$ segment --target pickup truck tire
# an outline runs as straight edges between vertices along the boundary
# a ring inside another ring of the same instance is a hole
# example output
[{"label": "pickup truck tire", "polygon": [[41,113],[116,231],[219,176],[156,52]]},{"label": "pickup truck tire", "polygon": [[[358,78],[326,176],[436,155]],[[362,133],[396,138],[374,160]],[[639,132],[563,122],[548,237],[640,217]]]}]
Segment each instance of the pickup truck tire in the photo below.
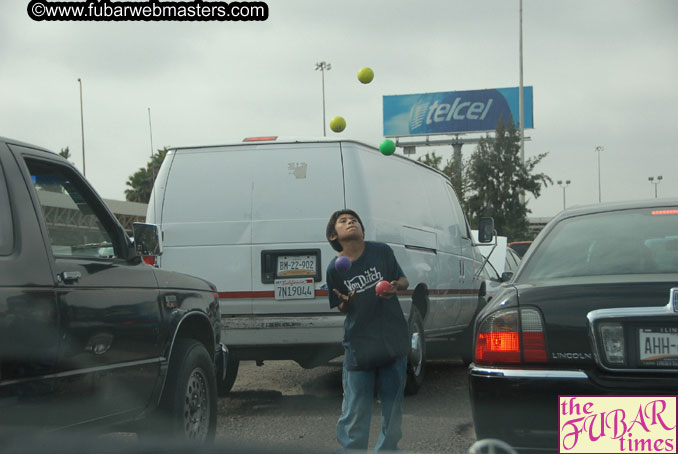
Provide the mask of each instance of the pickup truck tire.
[{"label": "pickup truck tire", "polygon": [[[408,356],[407,373],[407,379],[405,389],[405,395],[413,395],[417,393],[422,384],[424,379],[426,355],[426,347],[423,320],[417,307],[412,305],[409,326],[410,342],[415,345],[414,349],[411,348]],[[413,339],[416,333],[416,340]]]},{"label": "pickup truck tire", "polygon": [[177,439],[204,444],[213,442],[216,430],[217,406],[216,378],[212,361],[204,346],[199,342],[193,339],[178,339],[171,355],[168,376],[160,403],[160,411],[163,418],[167,423],[161,427],[171,436]]},{"label": "pickup truck tire", "polygon": [[227,362],[226,369],[226,377],[222,380],[220,376],[217,380],[217,384],[218,394],[221,397],[227,396],[231,390],[233,386],[236,379],[239,368],[239,360],[233,357],[231,353]]}]

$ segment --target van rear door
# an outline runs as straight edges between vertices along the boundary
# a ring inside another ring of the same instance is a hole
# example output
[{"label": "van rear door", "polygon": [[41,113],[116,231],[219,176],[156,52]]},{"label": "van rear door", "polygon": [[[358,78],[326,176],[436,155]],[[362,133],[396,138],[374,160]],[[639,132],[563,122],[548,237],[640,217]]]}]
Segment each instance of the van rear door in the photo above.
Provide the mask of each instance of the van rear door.
[{"label": "van rear door", "polygon": [[[222,314],[280,313],[323,312],[329,310],[326,292],[319,291],[319,298],[301,299],[289,294],[290,299],[276,300],[274,294],[275,280],[282,277],[298,279],[299,276],[262,273],[262,253],[266,252],[269,264],[279,265],[278,256],[284,255],[283,262],[292,267],[307,266],[315,256],[312,290],[320,287],[329,260],[335,255],[325,238],[326,223],[333,211],[344,207],[344,191],[340,143],[252,143],[240,145],[175,150],[165,185],[160,223],[162,228],[164,253],[160,260],[161,268],[180,271],[207,279],[217,286],[221,300]],[[295,291],[303,290],[305,286],[299,286]]]},{"label": "van rear door", "polygon": [[[176,150],[166,158],[171,165],[164,183],[165,189],[161,204],[158,199],[156,210],[162,209],[159,223],[163,232],[163,254],[160,258],[160,266],[165,269],[183,272],[203,278],[215,284],[221,297],[223,314],[251,314],[252,270],[250,261],[251,249],[252,176],[258,163],[255,147],[239,146],[227,146]],[[164,176],[165,163],[158,177]],[[156,183],[156,188],[164,186],[161,181]]]},{"label": "van rear door", "polygon": [[345,207],[341,149],[338,143],[272,144],[259,146],[256,151],[256,171],[252,175],[252,247],[251,251],[253,300],[252,309],[255,314],[316,313],[330,311],[326,291],[320,290],[328,263],[336,254],[329,245],[325,236],[327,222],[332,212]]}]

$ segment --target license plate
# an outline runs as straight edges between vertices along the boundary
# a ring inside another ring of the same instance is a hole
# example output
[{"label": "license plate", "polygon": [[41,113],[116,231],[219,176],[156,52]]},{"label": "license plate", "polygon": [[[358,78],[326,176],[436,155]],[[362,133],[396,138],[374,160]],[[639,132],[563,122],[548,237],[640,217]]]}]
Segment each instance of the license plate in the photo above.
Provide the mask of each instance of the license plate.
[{"label": "license plate", "polygon": [[314,280],[312,277],[307,279],[279,279],[274,281],[274,296],[276,300],[311,299],[315,297]]},{"label": "license plate", "polygon": [[639,360],[646,362],[658,362],[678,360],[678,327],[667,327],[663,328],[639,329]]},{"label": "license plate", "polygon": [[292,256],[285,255],[277,257],[277,277],[294,276],[316,276],[316,255],[298,255]]}]

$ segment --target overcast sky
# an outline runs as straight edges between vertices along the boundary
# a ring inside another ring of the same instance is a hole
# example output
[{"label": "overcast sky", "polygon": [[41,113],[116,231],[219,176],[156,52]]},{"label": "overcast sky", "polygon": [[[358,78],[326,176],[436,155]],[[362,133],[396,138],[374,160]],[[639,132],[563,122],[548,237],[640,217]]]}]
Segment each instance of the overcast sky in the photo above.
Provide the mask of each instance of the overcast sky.
[{"label": "overcast sky", "polygon": [[[153,147],[227,143],[252,135],[322,136],[321,76],[313,66],[324,59],[333,65],[325,77],[327,118],[342,114],[348,123],[345,132],[331,136],[361,140],[377,147],[382,140],[382,95],[513,87],[519,84],[519,0],[363,1],[269,0],[269,20],[262,22],[35,22],[27,16],[28,0],[1,0],[0,5],[0,135],[40,145],[56,152],[69,145],[75,164],[82,169],[79,86],[76,79],[83,79],[86,175],[103,197],[123,200],[126,179],[150,159],[148,108],[152,109]],[[527,130],[526,157],[549,152],[539,169],[555,180],[570,179],[566,205],[598,202],[597,146],[601,146],[602,201],[654,198],[654,188],[647,177],[663,175],[659,196],[678,196],[678,0],[553,1],[524,0],[524,84],[534,86],[534,129]],[[549,217],[562,209],[562,189],[556,185],[545,188],[538,200],[529,199],[532,216]],[[369,86],[358,83],[356,73],[363,65],[372,67],[376,77]],[[418,150],[418,155],[434,150],[448,158],[452,148]],[[462,153],[468,157],[474,147],[466,144]]]}]

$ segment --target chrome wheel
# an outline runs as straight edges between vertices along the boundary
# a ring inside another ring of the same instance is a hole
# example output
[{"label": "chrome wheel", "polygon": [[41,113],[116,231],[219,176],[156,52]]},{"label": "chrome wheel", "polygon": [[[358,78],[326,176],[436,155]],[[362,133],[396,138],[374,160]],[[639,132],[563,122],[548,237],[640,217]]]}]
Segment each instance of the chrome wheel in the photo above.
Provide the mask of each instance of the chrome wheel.
[{"label": "chrome wheel", "polygon": [[409,323],[410,343],[410,349],[408,354],[407,375],[407,382],[405,388],[405,395],[412,395],[417,393],[423,381],[425,373],[426,351],[426,344],[423,320],[419,311],[416,307],[412,307]]},{"label": "chrome wheel", "polygon": [[421,335],[418,331],[412,332],[411,341],[411,348],[409,358],[411,366],[412,364],[414,375],[420,375],[423,364],[423,347],[422,342]]},{"label": "chrome wheel", "polygon": [[209,428],[210,412],[209,400],[210,402],[209,389],[205,372],[200,368],[195,368],[191,374],[188,381],[184,398],[183,423],[186,439],[191,440],[202,441],[206,439]]}]

